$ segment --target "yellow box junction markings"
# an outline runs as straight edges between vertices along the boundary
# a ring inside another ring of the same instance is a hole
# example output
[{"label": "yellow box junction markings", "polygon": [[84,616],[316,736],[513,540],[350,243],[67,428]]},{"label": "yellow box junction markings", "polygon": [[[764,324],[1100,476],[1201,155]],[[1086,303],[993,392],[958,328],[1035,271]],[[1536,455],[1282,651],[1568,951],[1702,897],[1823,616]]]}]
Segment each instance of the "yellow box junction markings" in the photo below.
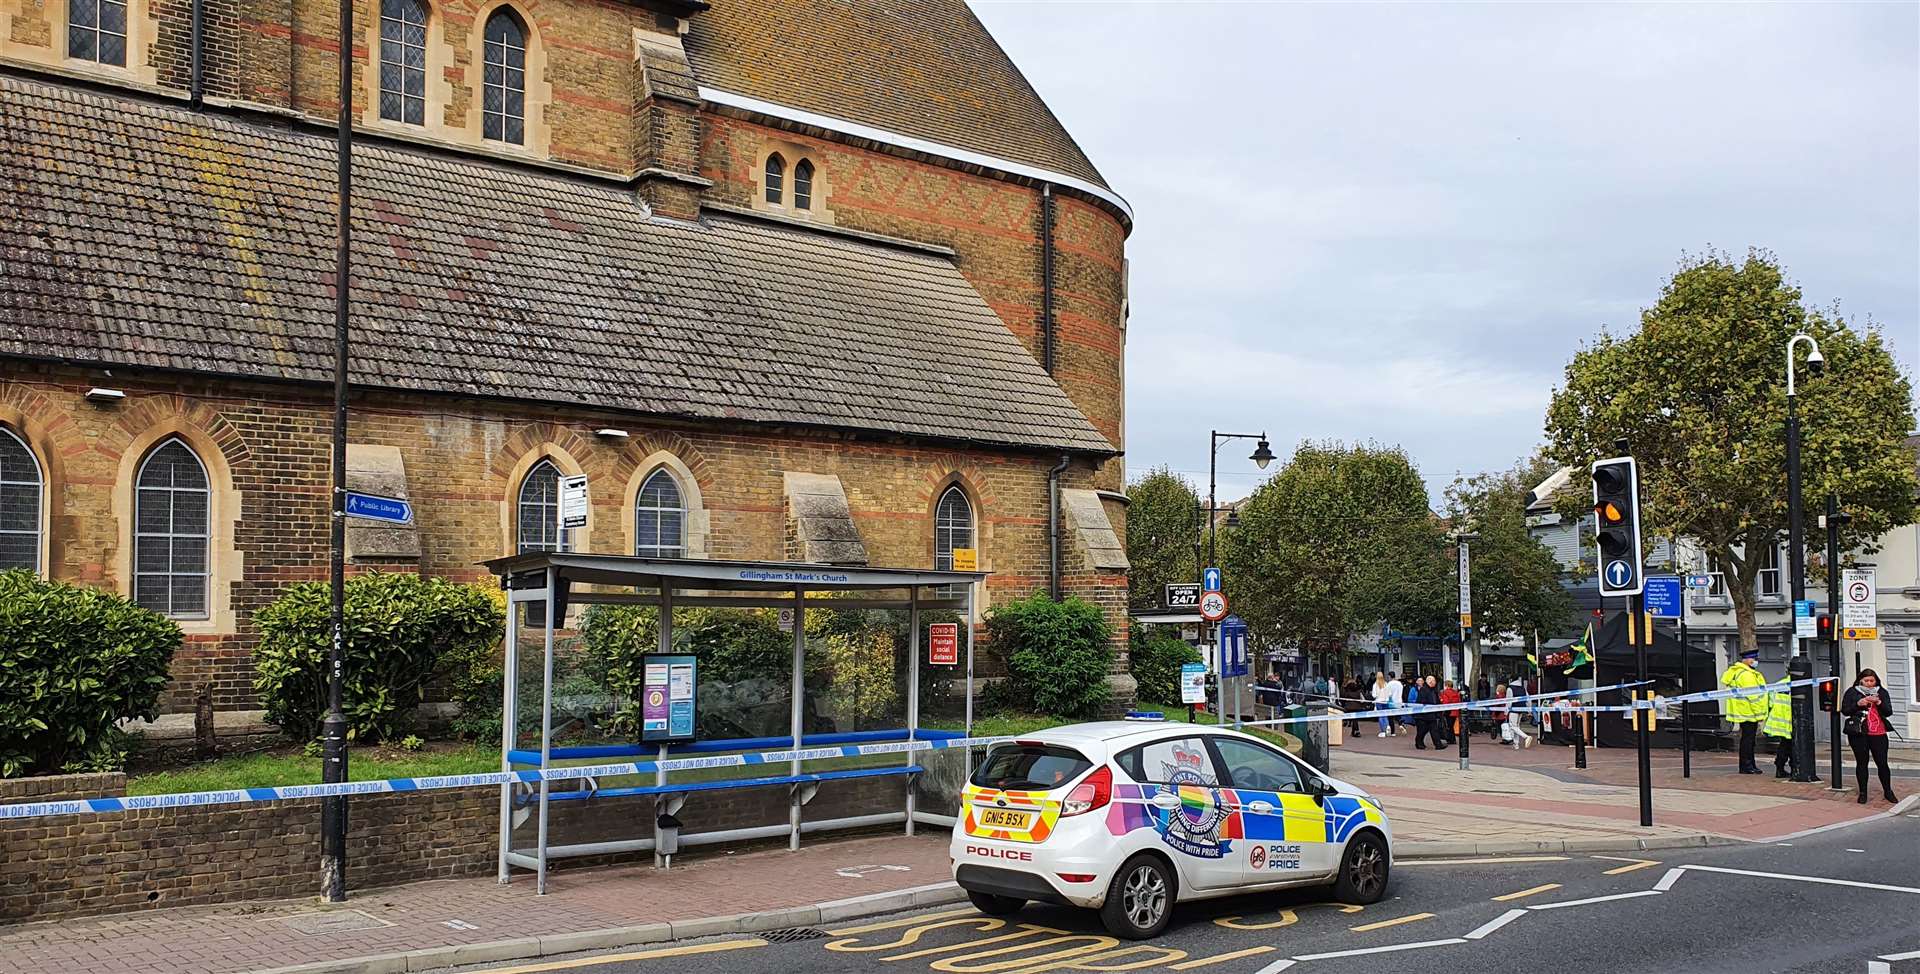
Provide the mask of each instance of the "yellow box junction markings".
[{"label": "yellow box junction markings", "polygon": [[[1238,916],[1215,918],[1214,923],[1218,926],[1229,929],[1253,931],[1275,929],[1292,925],[1298,921],[1297,911],[1290,909],[1283,909],[1278,912],[1280,918],[1276,921],[1253,923],[1245,922]],[[1322,903],[1304,905],[1301,909],[1311,906],[1324,906],[1338,909],[1341,913],[1348,914],[1362,912],[1365,907],[1353,904]]]},{"label": "yellow box junction markings", "polygon": [[1528,889],[1490,898],[1495,902],[1507,902],[1520,899],[1541,893],[1562,888],[1562,884],[1551,883],[1537,886]]},{"label": "yellow box junction markings", "polygon": [[1425,912],[1383,921],[1350,927],[1351,932],[1361,933],[1406,924],[1432,918],[1437,915],[1429,912]]},{"label": "yellow box junction markings", "polygon": [[911,926],[929,921],[966,915],[980,916],[974,909],[969,907],[958,909],[910,917],[827,931],[830,936],[839,937],[849,937],[859,934]]},{"label": "yellow box junction markings", "polygon": [[969,910],[955,912],[973,914],[968,916],[936,915],[947,919],[914,918],[913,925],[896,922],[849,929],[862,932],[890,929],[907,926],[907,930],[894,939],[876,944],[859,944],[859,937],[848,937],[828,942],[824,949],[839,952],[874,952],[911,946],[927,933],[944,928],[970,926],[983,933],[998,930],[1006,926],[1007,921],[976,914]]}]

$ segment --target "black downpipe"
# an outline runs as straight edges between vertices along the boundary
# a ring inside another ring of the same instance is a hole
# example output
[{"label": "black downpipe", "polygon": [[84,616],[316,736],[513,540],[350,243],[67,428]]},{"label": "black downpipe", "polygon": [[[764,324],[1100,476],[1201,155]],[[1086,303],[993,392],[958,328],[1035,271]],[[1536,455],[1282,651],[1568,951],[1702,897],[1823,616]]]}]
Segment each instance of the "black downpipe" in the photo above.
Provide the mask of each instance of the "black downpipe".
[{"label": "black downpipe", "polygon": [[204,10],[205,0],[192,0],[191,12],[190,69],[190,105],[196,109],[202,107],[204,90]]},{"label": "black downpipe", "polygon": [[1052,185],[1043,183],[1042,204],[1042,245],[1041,266],[1042,288],[1042,317],[1043,367],[1047,374],[1054,375],[1055,367],[1054,263],[1054,210]]},{"label": "black downpipe", "polygon": [[1061,540],[1059,477],[1069,466],[1070,458],[1063,454],[1059,463],[1048,472],[1050,558],[1049,562],[1050,594],[1054,601],[1062,599],[1061,563]]}]

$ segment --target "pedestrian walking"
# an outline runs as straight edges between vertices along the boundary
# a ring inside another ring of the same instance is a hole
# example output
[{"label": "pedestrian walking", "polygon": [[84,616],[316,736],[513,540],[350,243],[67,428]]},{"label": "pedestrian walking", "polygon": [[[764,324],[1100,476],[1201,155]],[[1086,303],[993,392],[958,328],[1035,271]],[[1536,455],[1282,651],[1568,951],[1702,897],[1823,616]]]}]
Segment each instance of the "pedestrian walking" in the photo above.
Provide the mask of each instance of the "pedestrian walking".
[{"label": "pedestrian walking", "polygon": [[[1518,707],[1509,707],[1502,716],[1505,739],[1514,749],[1518,750],[1533,746],[1535,738],[1524,731],[1522,724],[1522,710]],[[1503,687],[1502,696],[1510,696]]]},{"label": "pedestrian walking", "polygon": [[[1399,698],[1399,685],[1397,680],[1388,679],[1388,674],[1376,672],[1374,686],[1370,694],[1376,710],[1389,710],[1396,708]],[[1385,738],[1397,734],[1390,717],[1383,716],[1379,718],[1380,731],[1378,737]]]},{"label": "pedestrian walking", "polygon": [[[1442,749],[1442,715],[1423,713],[1417,716],[1415,743],[1415,749],[1426,749],[1424,741],[1429,739],[1433,741],[1435,750]],[[1418,703],[1424,705],[1436,705],[1440,702],[1439,691],[1436,679],[1429,674],[1421,683],[1416,691]]]},{"label": "pedestrian walking", "polygon": [[[1407,706],[1416,705],[1421,702],[1419,693],[1424,679],[1417,675],[1413,675],[1403,688],[1402,697],[1402,703]],[[1406,725],[1417,729],[1422,719],[1419,714],[1407,714],[1400,719]]]},{"label": "pedestrian walking", "polygon": [[[1738,760],[1740,774],[1762,774],[1755,760],[1758,729],[1766,719],[1769,705],[1766,693],[1751,693],[1729,698],[1725,701],[1725,717],[1739,731]],[[1723,674],[1719,685],[1725,689],[1750,691],[1766,685],[1767,681],[1757,668],[1758,649],[1743,649],[1738,658]]]},{"label": "pedestrian walking", "polygon": [[1358,681],[1350,677],[1340,687],[1340,700],[1338,706],[1350,716],[1347,722],[1347,731],[1350,736],[1357,737],[1360,732],[1360,720],[1353,716],[1360,708],[1361,701],[1366,700],[1362,695],[1364,691]]},{"label": "pedestrian walking", "polygon": [[1774,691],[1767,694],[1767,712],[1761,733],[1774,740],[1775,754],[1775,777],[1779,779],[1791,777],[1795,769],[1792,741],[1793,732],[1791,694],[1784,691]]},{"label": "pedestrian walking", "polygon": [[1895,802],[1888,759],[1888,732],[1892,715],[1891,697],[1881,685],[1877,673],[1871,669],[1863,669],[1845,695],[1841,708],[1846,720],[1844,727],[1854,754],[1858,789],[1857,803],[1867,803],[1868,763],[1869,757],[1877,767],[1884,799],[1891,804]]}]

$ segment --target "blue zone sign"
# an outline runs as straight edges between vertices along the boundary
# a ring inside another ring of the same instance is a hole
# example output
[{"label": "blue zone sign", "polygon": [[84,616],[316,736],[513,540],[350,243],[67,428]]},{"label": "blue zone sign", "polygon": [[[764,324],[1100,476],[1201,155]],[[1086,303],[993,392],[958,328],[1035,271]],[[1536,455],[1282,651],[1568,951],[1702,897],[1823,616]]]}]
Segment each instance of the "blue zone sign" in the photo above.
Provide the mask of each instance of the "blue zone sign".
[{"label": "blue zone sign", "polygon": [[1680,619],[1682,615],[1682,580],[1677,576],[1647,576],[1643,596],[1643,605],[1646,612],[1658,618]]},{"label": "blue zone sign", "polygon": [[410,502],[402,499],[349,491],[345,495],[344,512],[347,516],[396,524],[409,524],[414,519]]}]

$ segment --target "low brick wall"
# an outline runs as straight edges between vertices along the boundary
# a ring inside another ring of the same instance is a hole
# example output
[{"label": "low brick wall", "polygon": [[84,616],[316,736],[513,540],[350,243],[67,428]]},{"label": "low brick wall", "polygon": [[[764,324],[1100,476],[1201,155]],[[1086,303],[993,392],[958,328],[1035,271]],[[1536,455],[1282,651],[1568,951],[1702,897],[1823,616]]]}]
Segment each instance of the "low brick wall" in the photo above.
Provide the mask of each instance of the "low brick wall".
[{"label": "low brick wall", "polygon": [[[169,907],[310,896],[317,889],[320,801],[302,800],[54,817],[0,822],[0,924]],[[350,807],[348,884],[356,889],[424,880],[489,875],[496,869],[499,792],[493,787],[353,797]],[[652,835],[652,799],[615,798],[554,805],[549,840],[555,845]],[[786,822],[784,786],[694,795],[682,813],[688,833]],[[827,783],[807,809],[808,819],[817,820],[900,810],[903,802],[905,779],[883,778]],[[41,801],[124,794],[123,775],[73,775],[0,782],[0,802]],[[531,821],[515,834],[515,846],[531,845]]]}]

